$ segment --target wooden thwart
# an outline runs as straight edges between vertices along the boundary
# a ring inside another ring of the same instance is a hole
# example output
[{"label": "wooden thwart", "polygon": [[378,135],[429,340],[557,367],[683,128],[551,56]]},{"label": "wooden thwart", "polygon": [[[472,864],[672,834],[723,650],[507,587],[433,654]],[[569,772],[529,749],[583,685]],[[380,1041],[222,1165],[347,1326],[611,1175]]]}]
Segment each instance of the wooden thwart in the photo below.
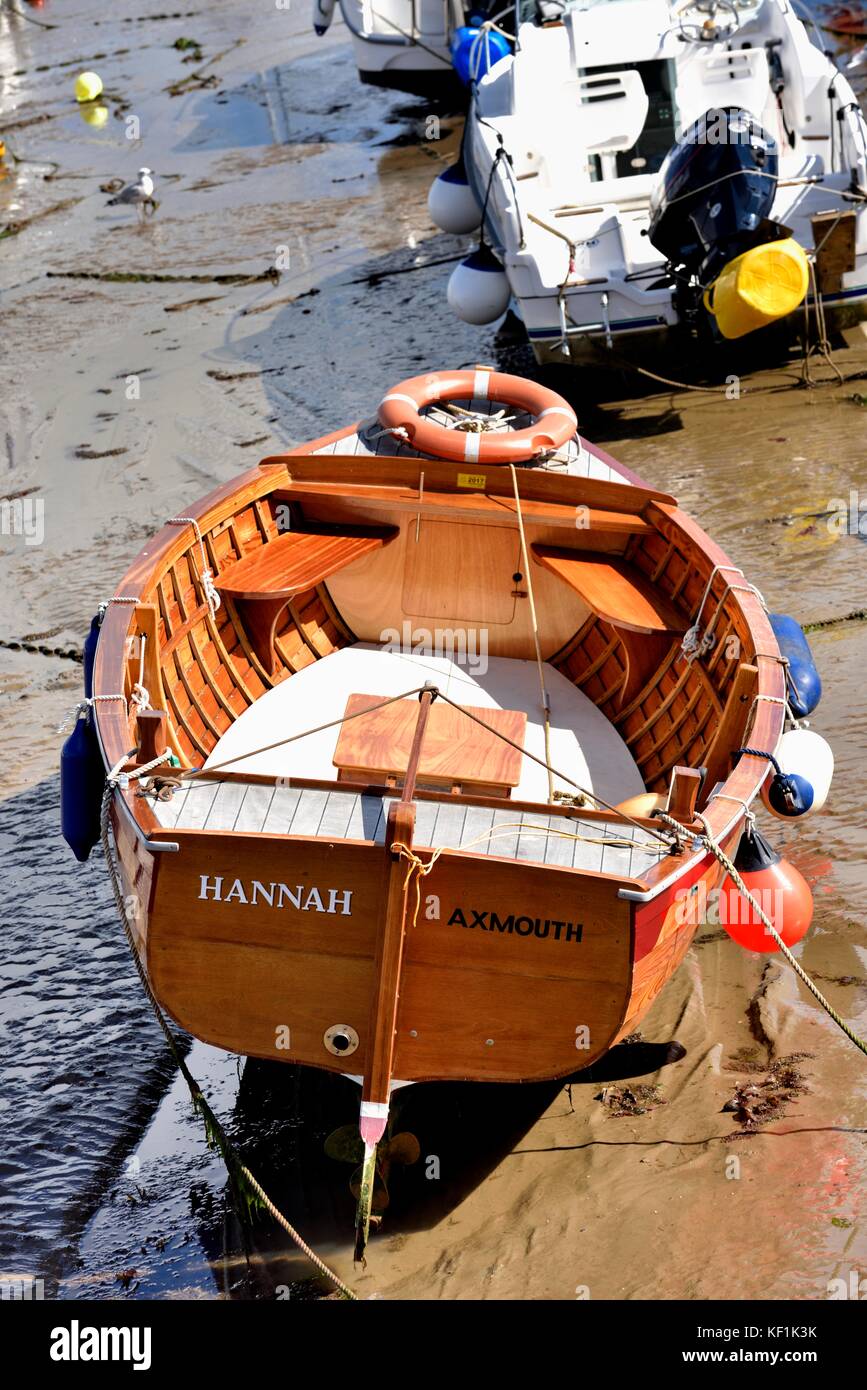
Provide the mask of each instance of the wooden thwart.
[{"label": "wooden thwart", "polygon": [[398,533],[396,526],[367,528],[321,528],[314,531],[293,530],[284,533],[221,572],[216,582],[221,594],[233,600],[245,626],[254,650],[268,673],[273,675],[278,665],[275,643],[277,622],[286,605],[299,594],[310,590],[341,569],[392,541]]},{"label": "wooden thwart", "polygon": [[538,544],[530,547],[538,562],[571,587],[598,616],[620,628],[645,634],[661,633],[678,634],[686,631],[687,621],[635,567],[617,557]]}]

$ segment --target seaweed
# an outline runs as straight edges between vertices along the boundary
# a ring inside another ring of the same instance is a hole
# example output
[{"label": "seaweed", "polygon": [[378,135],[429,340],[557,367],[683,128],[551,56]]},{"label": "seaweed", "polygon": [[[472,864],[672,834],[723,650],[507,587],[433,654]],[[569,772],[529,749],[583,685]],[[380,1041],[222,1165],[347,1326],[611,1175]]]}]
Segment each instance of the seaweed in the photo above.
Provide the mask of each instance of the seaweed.
[{"label": "seaweed", "polygon": [[808,1088],[798,1064],[814,1056],[808,1053],[795,1053],[778,1059],[768,1068],[754,1059],[754,1050],[743,1048],[725,1069],[747,1072],[749,1079],[737,1087],[733,1095],[723,1106],[723,1113],[733,1113],[741,1127],[740,1133],[750,1133],[787,1113],[789,1105],[797,1097],[807,1092]]},{"label": "seaweed", "polygon": [[632,1086],[618,1086],[606,1087],[596,1098],[605,1106],[612,1117],[637,1116],[643,1115],[667,1103],[661,1092],[661,1087],[657,1084],[640,1084]]}]

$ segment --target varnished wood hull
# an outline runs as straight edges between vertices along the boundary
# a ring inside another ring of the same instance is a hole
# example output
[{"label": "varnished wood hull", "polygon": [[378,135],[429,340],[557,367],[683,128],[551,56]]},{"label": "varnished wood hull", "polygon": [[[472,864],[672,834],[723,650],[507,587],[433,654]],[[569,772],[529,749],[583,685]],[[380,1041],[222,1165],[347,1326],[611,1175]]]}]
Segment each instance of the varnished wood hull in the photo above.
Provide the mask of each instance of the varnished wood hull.
[{"label": "varnished wood hull", "polygon": [[[684,894],[701,883],[709,896],[722,878],[718,863],[708,855],[651,903],[638,905],[618,897],[613,880],[500,860],[481,862],[465,854],[444,854],[424,883],[419,913],[408,932],[395,1044],[394,1077],[403,1081],[439,1080],[532,1081],[565,1076],[595,1061],[636,1029],[687,953],[697,925],[683,909]],[[363,1075],[366,1064],[366,1021],[373,981],[375,944],[386,864],[381,850],[359,843],[312,844],[284,838],[264,860],[259,837],[184,831],[179,854],[146,854],[120,816],[115,822],[122,872],[142,961],[161,1004],[187,1032],[234,1053]],[[359,1048],[349,1059],[332,1056],[323,1049],[323,1035],[336,1024],[349,1024],[360,1036]],[[352,915],[327,910],[329,890],[352,895]]]},{"label": "varnished wood hull", "polygon": [[[688,950],[697,922],[682,910],[683,893],[702,880],[710,892],[721,878],[716,860],[693,848],[665,858],[641,880],[446,849],[417,887],[390,843],[184,828],[161,830],[147,801],[128,791],[117,795],[112,811],[121,869],[140,956],[158,1000],[182,1027],[203,1040],[240,1054],[309,1065],[361,1077],[382,1064],[383,1036],[391,1042],[386,1071],[395,1082],[458,1079],[515,1082],[564,1076],[588,1065],[636,1028]],[[278,505],[314,502],[325,523],[345,514],[348,496],[364,523],[396,526],[399,533],[374,570],[358,569],[358,584],[319,584],[292,599],[275,631],[273,671],[260,657],[231,598],[213,615],[202,594],[197,541],[176,531],[161,533],[117,588],[140,598],[139,606],[109,609],[97,658],[96,689],[113,692],[137,677],[128,635],[149,632],[147,686],[169,717],[169,744],[185,766],[202,763],[233,721],[269,689],[356,639],[364,613],[359,594],[375,608],[381,577],[406,564],[404,594],[426,593],[433,578],[406,556],[427,521],[443,527],[443,554],[466,554],[462,533],[475,523],[496,557],[517,522],[494,469],[481,496],[468,495],[445,465],[424,461],[424,498],[405,461],[322,460],[309,449],[301,458],[286,454],[197,505],[207,559],[217,576],[274,538]],[[627,745],[649,790],[665,789],[675,765],[707,766],[724,794],[704,808],[710,830],[732,849],[767,766],[748,757],[732,770],[730,754],[751,718],[750,744],[773,749],[781,726],[783,680],[773,635],[759,602],[733,574],[728,558],[668,499],[629,479],[629,487],[528,473],[521,478],[531,542],[617,554],[690,623],[707,587],[716,617],[715,647],[695,663],[678,662],[679,642],[668,631],[644,636],[587,611],[539,568],[535,579],[547,599],[544,657],[602,711]],[[482,567],[479,596],[502,607],[493,620],[506,656],[529,656],[530,624],[514,593],[492,594]],[[375,1014],[383,966],[382,922],[395,905],[405,925],[395,961],[394,1025]],[[98,724],[107,766],[129,749],[134,730],[123,707],[109,703],[98,708]],[[330,1053],[324,1035],[341,1024],[359,1038],[351,1053]],[[590,518],[590,536],[573,522],[579,504]]]}]

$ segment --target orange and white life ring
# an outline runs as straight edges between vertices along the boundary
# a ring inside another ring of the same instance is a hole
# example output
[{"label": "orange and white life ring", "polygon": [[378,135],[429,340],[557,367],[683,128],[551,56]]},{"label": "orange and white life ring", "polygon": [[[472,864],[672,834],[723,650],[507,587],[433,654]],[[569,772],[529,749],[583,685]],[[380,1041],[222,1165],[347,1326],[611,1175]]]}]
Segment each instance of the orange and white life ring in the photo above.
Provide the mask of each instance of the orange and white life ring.
[{"label": "orange and white life ring", "polygon": [[[459,462],[503,463],[528,461],[545,452],[558,449],[567,443],[577,432],[577,418],[563,397],[533,381],[483,368],[471,370],[427,373],[401,382],[385,396],[379,406],[378,419],[384,430],[393,432],[421,452],[443,459]],[[534,415],[534,422],[524,429],[508,432],[478,432],[446,427],[419,413],[423,409],[439,402],[479,398],[500,404],[518,407]]]}]

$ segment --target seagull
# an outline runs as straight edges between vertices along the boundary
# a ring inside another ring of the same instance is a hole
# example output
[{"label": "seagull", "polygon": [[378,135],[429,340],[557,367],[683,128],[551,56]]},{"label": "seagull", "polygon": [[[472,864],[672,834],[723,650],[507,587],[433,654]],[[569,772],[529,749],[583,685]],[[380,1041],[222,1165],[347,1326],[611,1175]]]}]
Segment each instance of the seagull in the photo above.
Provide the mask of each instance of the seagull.
[{"label": "seagull", "polygon": [[132,205],[137,207],[140,217],[144,217],[145,205],[153,203],[154,183],[151,169],[144,167],[139,170],[138,180],[124,187],[115,196],[108,200],[107,206],[124,205]]}]

